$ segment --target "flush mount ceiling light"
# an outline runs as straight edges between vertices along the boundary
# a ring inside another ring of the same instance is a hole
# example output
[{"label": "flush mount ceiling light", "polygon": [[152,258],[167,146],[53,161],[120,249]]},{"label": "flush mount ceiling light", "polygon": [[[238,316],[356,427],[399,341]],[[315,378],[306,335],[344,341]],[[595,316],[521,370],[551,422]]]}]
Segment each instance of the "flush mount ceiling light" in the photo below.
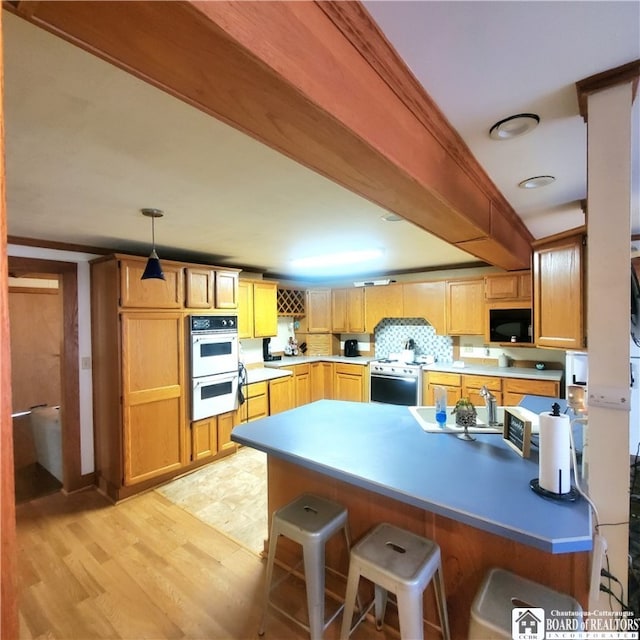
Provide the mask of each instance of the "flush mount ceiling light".
[{"label": "flush mount ceiling light", "polygon": [[389,213],[382,216],[381,215],[381,220],[385,221],[386,222],[396,222],[405,220],[400,215],[393,213]]},{"label": "flush mount ceiling light", "polygon": [[556,180],[554,176],[548,175],[543,175],[539,176],[535,176],[522,181],[518,183],[518,187],[525,189],[533,189],[538,188],[552,184]]},{"label": "flush mount ceiling light", "polygon": [[164,280],[165,278],[155,247],[155,219],[163,216],[164,214],[161,210],[153,208],[144,208],[140,210],[145,217],[150,217],[152,222],[152,250],[150,254],[143,274],[141,277],[142,280],[147,279],[160,279]]},{"label": "flush mount ceiling light", "polygon": [[364,250],[358,250],[314,256],[296,259],[291,262],[293,267],[301,269],[309,269],[358,264],[373,260],[383,255],[383,249],[368,249]]},{"label": "flush mount ceiling light", "polygon": [[534,129],[540,123],[540,117],[532,113],[522,113],[510,116],[494,124],[490,129],[489,134],[492,139],[497,140],[505,140],[514,138],[525,134]]}]

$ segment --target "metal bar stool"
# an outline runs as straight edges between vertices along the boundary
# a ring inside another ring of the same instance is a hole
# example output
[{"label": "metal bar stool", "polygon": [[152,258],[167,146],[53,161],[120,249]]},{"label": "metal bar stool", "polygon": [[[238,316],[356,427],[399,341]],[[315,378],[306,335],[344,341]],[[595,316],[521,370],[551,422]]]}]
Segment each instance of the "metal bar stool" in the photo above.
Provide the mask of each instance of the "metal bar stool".
[{"label": "metal bar stool", "polygon": [[[527,629],[534,636],[538,628],[532,628],[543,623],[536,616],[536,609],[544,609],[548,613],[553,610],[575,613],[570,617],[581,619],[582,608],[578,602],[572,597],[503,569],[493,568],[488,572],[476,594],[472,604],[470,617],[469,640],[505,639],[509,640],[513,637],[511,628],[514,624]],[[513,619],[513,608],[522,608],[520,618]]]},{"label": "metal bar stool", "polygon": [[[354,546],[351,551],[344,615],[341,630],[341,640],[347,640],[350,634],[373,606],[377,628],[381,629],[385,613],[388,592],[394,593],[397,599],[401,638],[419,640],[423,639],[423,592],[433,579],[441,632],[445,640],[450,639],[444,584],[442,573],[440,548],[435,542],[389,524],[384,523],[378,525]],[[374,583],[374,599],[359,617],[352,627],[352,617],[361,576]]]},{"label": "metal bar stool", "polygon": [[[273,515],[270,535],[266,577],[263,615],[259,630],[259,635],[264,635],[267,612],[270,606],[308,631],[313,640],[320,640],[325,629],[345,607],[342,603],[328,620],[324,621],[325,573],[325,543],[342,528],[349,553],[350,539],[348,527],[347,509],[336,502],[310,494],[303,494],[293,501],[277,510]],[[287,573],[281,580],[272,585],[273,571],[278,539],[282,535],[302,545],[305,582],[306,586],[309,626],[272,602],[271,591],[292,572]]]}]

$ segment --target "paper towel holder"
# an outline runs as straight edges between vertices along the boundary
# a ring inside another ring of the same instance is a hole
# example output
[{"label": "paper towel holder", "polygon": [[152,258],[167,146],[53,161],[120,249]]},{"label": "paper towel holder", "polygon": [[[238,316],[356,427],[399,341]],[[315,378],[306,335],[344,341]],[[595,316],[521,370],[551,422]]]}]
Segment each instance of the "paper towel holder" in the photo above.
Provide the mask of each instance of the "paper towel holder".
[{"label": "paper towel holder", "polygon": [[[529,484],[530,488],[537,494],[543,497],[559,501],[565,501],[572,502],[576,500],[579,494],[577,490],[570,483],[571,478],[569,478],[569,491],[562,493],[556,493],[540,486],[539,478],[533,478]],[[554,402],[552,406],[552,416],[560,416],[559,411],[560,408],[558,403]],[[562,477],[557,486],[562,487]],[[571,466],[569,462],[569,477],[571,474]],[[557,470],[561,473],[562,473],[562,470]]]}]

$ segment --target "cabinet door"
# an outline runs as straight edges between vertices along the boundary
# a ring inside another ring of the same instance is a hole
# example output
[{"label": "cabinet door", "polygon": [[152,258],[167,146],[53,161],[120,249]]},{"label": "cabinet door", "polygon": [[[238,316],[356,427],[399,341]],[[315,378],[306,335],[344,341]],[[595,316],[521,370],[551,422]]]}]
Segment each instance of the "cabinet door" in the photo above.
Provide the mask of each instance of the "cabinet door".
[{"label": "cabinet door", "polygon": [[269,416],[294,408],[294,402],[293,379],[292,375],[280,378],[274,379],[269,382]]},{"label": "cabinet door", "polygon": [[237,444],[231,440],[231,433],[235,424],[235,412],[229,412],[218,416],[217,417],[217,428],[218,448],[218,452],[227,451],[235,451],[237,448]]},{"label": "cabinet door", "polygon": [[426,386],[427,384],[426,396],[423,400],[425,404],[434,405],[434,386],[440,386],[446,389],[447,395],[447,406],[453,407],[462,396],[462,388],[461,375],[447,372],[428,372],[426,375]]},{"label": "cabinet door", "polygon": [[519,295],[519,276],[512,274],[507,275],[491,276],[485,277],[485,296],[487,300],[516,299]]},{"label": "cabinet door", "polygon": [[462,281],[447,281],[447,317],[448,335],[483,335],[485,319],[484,306],[484,280],[464,280]]},{"label": "cabinet door", "polygon": [[155,279],[140,280],[146,266],[146,259],[136,258],[120,259],[120,306],[132,308],[159,309],[175,309],[182,308],[184,300],[183,271],[182,266],[165,263],[161,264],[165,276],[165,280]]},{"label": "cabinet door", "polygon": [[277,283],[273,282],[253,282],[254,329],[254,337],[258,338],[263,337],[272,337],[277,335]]},{"label": "cabinet door", "polygon": [[214,271],[211,269],[204,268],[186,267],[185,272],[186,300],[186,305],[188,308],[209,309],[213,308],[214,276]]},{"label": "cabinet door", "polygon": [[434,281],[436,282],[408,283],[403,284],[403,312],[405,317],[416,317],[426,319],[433,327],[436,333],[442,335],[446,334],[445,310],[446,308],[446,287],[444,281]]},{"label": "cabinet door", "polygon": [[310,333],[330,333],[332,328],[331,317],[331,289],[311,289],[307,291],[307,303],[306,308],[307,330]]},{"label": "cabinet door", "polygon": [[215,456],[218,451],[218,438],[217,419],[216,416],[197,421],[191,423],[191,460],[199,460]]},{"label": "cabinet door", "polygon": [[238,283],[238,291],[237,295],[238,305],[238,333],[239,339],[254,338],[254,310],[253,283],[241,280]]},{"label": "cabinet door", "polygon": [[311,396],[310,401],[312,402],[323,399],[333,399],[333,364],[329,362],[316,362],[310,364],[310,378]]},{"label": "cabinet door", "polygon": [[215,270],[215,308],[220,309],[236,309],[238,306],[238,273],[234,271],[220,270]]},{"label": "cabinet door", "polygon": [[310,364],[308,364],[294,366],[294,390],[295,406],[298,407],[307,404],[311,401],[311,391],[310,368]]},{"label": "cabinet door", "polygon": [[585,347],[583,301],[583,256],[582,235],[554,241],[548,245],[538,246],[533,254],[534,322],[535,344],[539,347],[553,347],[563,349],[581,349]]},{"label": "cabinet door", "polygon": [[383,318],[394,318],[403,317],[403,300],[402,285],[388,285],[384,286],[373,286],[364,288],[365,308],[365,320],[366,332],[370,333],[374,333],[375,327]]},{"label": "cabinet door", "polygon": [[334,399],[361,402],[365,402],[365,386],[364,382],[365,368],[361,366],[335,363],[334,390]]},{"label": "cabinet door", "polygon": [[123,432],[124,484],[131,485],[179,469],[187,463],[185,398],[184,385],[184,325],[182,312],[158,312],[136,313],[122,313],[121,320],[122,342]]},{"label": "cabinet door", "polygon": [[331,311],[332,331],[336,333],[344,333],[348,332],[347,301],[347,289],[333,289],[331,293]]}]

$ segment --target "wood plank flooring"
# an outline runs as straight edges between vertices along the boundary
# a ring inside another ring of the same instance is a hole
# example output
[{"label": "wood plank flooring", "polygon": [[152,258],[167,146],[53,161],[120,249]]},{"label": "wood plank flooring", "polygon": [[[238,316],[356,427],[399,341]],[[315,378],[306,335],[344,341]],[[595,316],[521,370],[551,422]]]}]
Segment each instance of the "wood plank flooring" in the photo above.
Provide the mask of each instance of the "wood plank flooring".
[{"label": "wood plank flooring", "polygon": [[[101,639],[256,639],[261,612],[264,560],[153,491],[113,505],[95,491],[90,490],[70,495],[54,494],[17,506],[20,639],[96,640]],[[270,614],[265,640],[309,638],[305,632],[276,614]],[[351,636],[356,640],[397,638],[393,630],[376,632],[374,625],[367,621]],[[340,615],[325,633],[326,640],[335,640],[339,635]],[[303,609],[304,591],[299,587],[288,596]]]}]

